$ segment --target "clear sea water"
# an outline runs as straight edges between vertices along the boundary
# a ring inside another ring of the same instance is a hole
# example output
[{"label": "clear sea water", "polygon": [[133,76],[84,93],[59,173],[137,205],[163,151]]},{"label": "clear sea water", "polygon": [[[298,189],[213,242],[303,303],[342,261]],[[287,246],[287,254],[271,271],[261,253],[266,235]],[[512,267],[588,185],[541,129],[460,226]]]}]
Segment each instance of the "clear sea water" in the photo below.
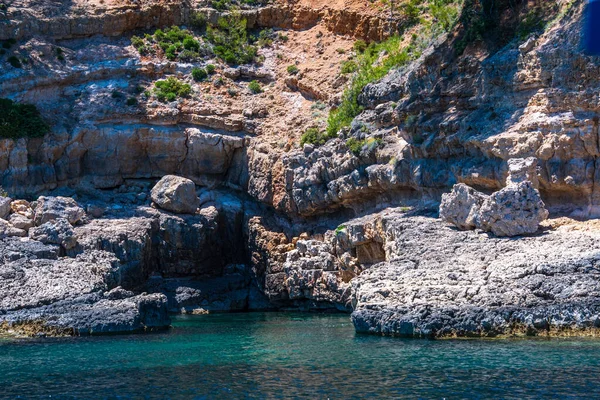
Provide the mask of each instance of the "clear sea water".
[{"label": "clear sea water", "polygon": [[329,315],[282,313],[251,313],[176,317],[170,331],[158,334],[50,339],[0,340],[0,398],[103,399],[264,399],[272,398],[339,399],[389,398],[424,399],[539,399],[600,398],[600,340],[571,339],[481,340],[409,340],[356,335],[348,315]]}]

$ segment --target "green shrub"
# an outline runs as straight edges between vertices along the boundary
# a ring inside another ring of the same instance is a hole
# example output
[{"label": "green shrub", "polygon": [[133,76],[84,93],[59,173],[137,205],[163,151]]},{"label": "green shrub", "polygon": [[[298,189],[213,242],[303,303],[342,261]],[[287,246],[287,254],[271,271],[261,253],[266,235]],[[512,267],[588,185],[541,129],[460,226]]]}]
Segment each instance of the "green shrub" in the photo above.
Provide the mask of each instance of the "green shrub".
[{"label": "green shrub", "polygon": [[194,80],[197,81],[201,81],[207,78],[208,74],[206,70],[202,68],[193,68],[191,73]]},{"label": "green shrub", "polygon": [[252,62],[257,54],[257,48],[248,43],[247,27],[247,21],[241,17],[238,12],[232,12],[229,16],[219,18],[216,26],[211,26],[207,28],[207,38],[214,46],[214,53],[222,60],[231,65],[246,64]]},{"label": "green shrub", "polygon": [[294,75],[298,73],[299,71],[298,67],[295,65],[289,65],[287,68],[287,72],[292,75]]},{"label": "green shrub", "polygon": [[358,140],[354,138],[350,138],[346,141],[346,145],[351,152],[356,155],[360,154],[360,153],[362,149],[365,144],[365,140]]},{"label": "green shrub", "polygon": [[328,140],[337,137],[337,134],[330,135],[329,133],[319,131],[319,129],[315,128],[309,128],[301,137],[300,145],[302,146],[305,144],[312,144],[318,146],[325,144]]},{"label": "green shrub", "polygon": [[173,77],[170,77],[165,80],[157,81],[155,85],[154,91],[159,101],[163,102],[168,101],[174,101],[178,97],[188,97],[191,93],[191,86]]},{"label": "green shrub", "polygon": [[188,50],[193,50],[198,51],[200,48],[200,43],[192,37],[190,36],[183,39],[183,47]]},{"label": "green shrub", "polygon": [[342,74],[346,74],[355,72],[358,70],[358,66],[356,62],[349,60],[351,61],[346,61],[342,62],[341,71]]},{"label": "green shrub", "polygon": [[15,68],[22,68],[22,65],[20,60],[15,56],[9,56],[7,60],[10,65]]},{"label": "green shrub", "polygon": [[260,31],[257,41],[258,46],[262,48],[265,47],[269,47],[272,45],[273,41],[272,37],[273,35],[273,30],[271,29],[264,29]]},{"label": "green shrub", "polygon": [[207,16],[204,14],[200,12],[197,11],[192,13],[190,17],[190,26],[198,30],[202,30],[206,28],[207,24]]},{"label": "green shrub", "polygon": [[248,87],[252,94],[257,94],[262,92],[262,88],[259,82],[255,80],[254,80],[249,83]]},{"label": "green shrub", "polygon": [[206,67],[206,72],[210,75],[214,74],[216,70],[216,69],[215,65],[211,64],[208,64]]},{"label": "green shrub", "polygon": [[36,107],[34,105],[14,103],[11,99],[0,99],[0,138],[8,138],[13,139],[42,137],[51,130],[49,125],[44,121]]},{"label": "green shrub", "polygon": [[123,93],[117,90],[113,90],[111,94],[111,97],[115,99],[119,99],[123,97],[124,97]]},{"label": "green shrub", "polygon": [[135,97],[131,97],[127,99],[126,104],[129,106],[133,106],[137,104],[137,99]]},{"label": "green shrub", "polygon": [[366,42],[363,40],[359,39],[354,43],[353,47],[356,52],[360,54],[364,53],[368,46]]},{"label": "green shrub", "polygon": [[287,35],[279,33],[278,35],[278,39],[284,42],[286,42],[290,39],[289,38]]},{"label": "green shrub", "polygon": [[453,0],[434,0],[430,3],[429,8],[430,13],[441,27],[446,32],[450,31],[454,26],[458,19],[459,11],[458,7],[454,3],[456,2]]},{"label": "green shrub", "polygon": [[232,88],[228,88],[227,91],[228,95],[232,97],[236,97],[238,93],[236,89]]}]

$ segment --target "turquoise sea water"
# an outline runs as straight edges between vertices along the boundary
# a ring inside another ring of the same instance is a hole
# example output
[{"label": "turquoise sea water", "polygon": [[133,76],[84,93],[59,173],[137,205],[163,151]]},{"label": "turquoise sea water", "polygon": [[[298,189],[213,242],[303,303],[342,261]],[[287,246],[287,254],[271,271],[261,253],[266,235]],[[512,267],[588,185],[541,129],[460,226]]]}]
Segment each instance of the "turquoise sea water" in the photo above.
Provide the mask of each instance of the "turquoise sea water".
[{"label": "turquoise sea water", "polygon": [[274,313],[251,313],[182,317],[176,317],[170,332],[145,335],[23,340],[0,340],[0,398],[105,399],[182,399],[306,398],[310,399],[389,398],[426,399],[573,398],[600,399],[600,340],[409,340],[356,335],[347,315],[330,315]]}]

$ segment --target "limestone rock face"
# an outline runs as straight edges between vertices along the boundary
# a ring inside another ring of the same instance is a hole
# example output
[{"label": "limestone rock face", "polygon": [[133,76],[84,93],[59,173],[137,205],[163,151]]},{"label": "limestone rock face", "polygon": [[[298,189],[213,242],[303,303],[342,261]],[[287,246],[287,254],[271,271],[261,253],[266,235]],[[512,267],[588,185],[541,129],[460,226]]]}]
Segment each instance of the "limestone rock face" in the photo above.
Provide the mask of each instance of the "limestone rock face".
[{"label": "limestone rock face", "polygon": [[497,236],[514,236],[535,233],[538,229],[540,222],[548,218],[548,213],[538,191],[534,188],[532,183],[527,180],[517,184],[513,184],[493,194],[484,201],[480,210],[478,220],[480,228],[486,231],[490,231]]},{"label": "limestone rock face", "polygon": [[196,193],[196,186],[191,180],[173,175],[167,175],[160,180],[153,188],[151,194],[152,201],[159,207],[165,210],[180,214],[194,214],[199,206],[200,201]]},{"label": "limestone rock face", "polygon": [[29,234],[30,238],[41,242],[45,244],[56,244],[61,246],[68,250],[76,246],[77,242],[73,228],[67,219],[59,218],[47,222],[40,226],[30,229]]},{"label": "limestone rock face", "polygon": [[444,194],[440,205],[439,214],[441,219],[454,225],[463,230],[473,229],[478,226],[477,220],[481,207],[488,196],[464,184],[455,184],[451,193]]},{"label": "limestone rock face", "polygon": [[8,197],[0,197],[0,218],[1,218],[5,219],[9,214],[11,210],[11,205],[12,199]]},{"label": "limestone rock face", "polygon": [[76,201],[71,198],[58,196],[59,197],[46,197],[42,196],[37,201],[37,205],[35,209],[35,218],[34,216],[35,225],[39,226],[53,220],[61,218],[67,220],[69,224],[74,225],[83,220],[86,215],[84,210],[78,205]]},{"label": "limestone rock face", "polygon": [[577,332],[600,328],[600,283],[597,272],[592,268],[600,259],[600,235],[596,221],[581,223],[571,220],[571,224],[550,231],[545,235],[509,240],[472,231],[457,233],[433,218],[425,216],[404,216],[391,214],[380,217],[387,240],[385,246],[389,261],[373,265],[352,281],[354,310],[352,318],[358,332],[410,337],[491,336],[507,334],[531,335],[565,331]]},{"label": "limestone rock face", "polygon": [[539,182],[537,174],[538,159],[534,157],[530,157],[526,158],[514,158],[507,161],[509,173],[506,183],[507,185],[519,183],[525,181],[530,181],[533,187],[537,189],[539,186]]}]

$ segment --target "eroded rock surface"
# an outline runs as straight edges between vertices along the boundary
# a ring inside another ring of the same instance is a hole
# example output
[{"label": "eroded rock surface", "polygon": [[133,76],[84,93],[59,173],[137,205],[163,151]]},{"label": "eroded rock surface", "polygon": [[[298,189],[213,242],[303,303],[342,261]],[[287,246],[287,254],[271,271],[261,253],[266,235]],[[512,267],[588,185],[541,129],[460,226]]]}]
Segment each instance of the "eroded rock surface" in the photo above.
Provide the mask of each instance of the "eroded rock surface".
[{"label": "eroded rock surface", "polygon": [[600,283],[596,266],[600,260],[600,232],[595,224],[588,229],[575,222],[537,236],[511,240],[494,237],[472,231],[457,233],[431,217],[404,217],[394,214],[381,216],[388,240],[386,247],[387,261],[373,266],[352,281],[354,310],[351,316],[358,332],[410,337],[487,336],[518,334],[592,334],[600,328]]}]

